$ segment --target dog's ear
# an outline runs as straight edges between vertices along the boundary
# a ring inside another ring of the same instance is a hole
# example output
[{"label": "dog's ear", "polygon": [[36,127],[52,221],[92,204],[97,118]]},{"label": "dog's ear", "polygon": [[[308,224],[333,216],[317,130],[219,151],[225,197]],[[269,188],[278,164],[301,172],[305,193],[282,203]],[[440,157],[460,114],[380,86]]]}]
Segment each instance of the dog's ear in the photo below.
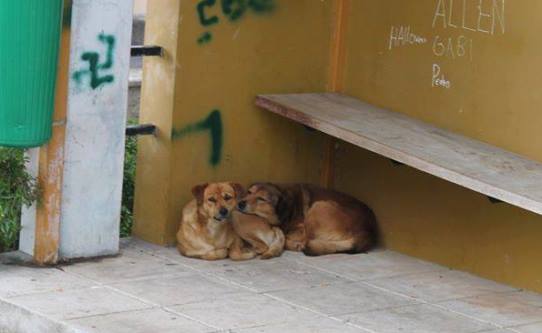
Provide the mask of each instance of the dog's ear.
[{"label": "dog's ear", "polygon": [[243,198],[245,195],[245,190],[243,186],[241,184],[237,183],[230,183],[230,184],[234,190],[236,195],[236,198],[239,199]]},{"label": "dog's ear", "polygon": [[198,205],[201,205],[203,203],[204,197],[204,192],[208,185],[207,183],[199,185],[198,185],[192,188],[192,193],[194,197],[195,198],[196,198]]},{"label": "dog's ear", "polygon": [[288,201],[289,200],[284,197],[284,195],[280,195],[278,198],[277,203],[275,206],[275,215],[276,213],[278,219],[281,224],[285,222],[288,218],[290,207]]}]

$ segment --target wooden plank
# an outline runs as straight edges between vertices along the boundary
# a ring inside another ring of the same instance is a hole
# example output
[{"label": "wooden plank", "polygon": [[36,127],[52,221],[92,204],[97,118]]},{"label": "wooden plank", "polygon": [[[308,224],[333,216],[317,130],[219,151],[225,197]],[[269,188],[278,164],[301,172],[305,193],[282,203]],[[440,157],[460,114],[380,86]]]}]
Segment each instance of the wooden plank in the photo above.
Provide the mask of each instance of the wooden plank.
[{"label": "wooden plank", "polygon": [[472,190],[542,215],[542,164],[485,143],[465,137],[414,119],[405,115],[378,108],[353,98],[338,94],[325,93],[319,94],[259,95],[255,104],[263,108],[358,146]]},{"label": "wooden plank", "polygon": [[39,149],[39,168],[38,181],[42,190],[41,203],[36,206],[35,234],[34,239],[33,254],[34,260],[37,264],[44,265],[56,264],[59,258],[62,187],[63,183],[64,153],[69,73],[70,41],[71,31],[70,27],[69,14],[72,5],[72,1],[64,1],[64,15],[65,19],[62,32],[57,79],[57,88],[56,92],[53,131],[52,137],[48,144]]}]

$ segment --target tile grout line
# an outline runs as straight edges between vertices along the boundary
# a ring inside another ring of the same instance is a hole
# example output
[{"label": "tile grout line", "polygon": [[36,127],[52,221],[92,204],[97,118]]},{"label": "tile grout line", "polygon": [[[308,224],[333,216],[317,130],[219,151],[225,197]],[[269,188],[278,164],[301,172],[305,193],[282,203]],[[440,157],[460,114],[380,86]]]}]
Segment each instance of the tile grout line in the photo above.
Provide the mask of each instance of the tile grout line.
[{"label": "tile grout line", "polygon": [[[98,285],[96,286],[85,289],[90,289],[98,287],[111,290],[117,293],[136,300],[151,307],[146,309],[142,309],[140,310],[159,309],[174,314],[198,323],[215,330],[220,330],[221,328],[215,326],[201,321],[195,318],[193,318],[185,314],[181,313],[169,308],[145,299],[139,297],[123,291],[112,286],[96,280],[91,278],[86,277],[80,273],[70,272],[66,272],[66,273],[75,275],[83,277],[92,281]],[[86,318],[86,317],[83,316],[79,319]],[[130,310],[126,312],[131,312]],[[113,312],[109,314],[114,314]]]},{"label": "tile grout line", "polygon": [[180,316],[208,327],[215,330],[220,330],[221,328],[215,326],[202,321],[180,312],[174,310],[166,306],[163,306],[159,304],[143,298],[137,296],[113,287],[112,286],[104,285],[104,288],[106,288],[128,297],[135,299],[145,304],[152,306],[152,308],[160,309],[167,312]]},{"label": "tile grout line", "polygon": [[[498,329],[508,329],[508,328],[499,324],[495,323],[479,318],[462,313],[445,307],[436,303],[432,303],[423,299],[416,298],[402,293],[391,290],[375,285],[369,282],[373,280],[360,280],[356,281],[348,277],[320,267],[302,262],[298,261],[300,264],[304,265],[329,273],[334,274],[343,278],[351,280],[351,281],[361,283],[369,287],[390,293],[395,295],[414,300],[418,304],[422,304],[427,305],[473,320],[486,324],[493,326]],[[480,295],[476,295],[478,296],[505,293],[517,293],[521,291],[519,289],[514,291],[501,292],[497,292]],[[387,309],[399,308],[413,305],[404,305],[403,306],[393,307]],[[475,296],[460,298],[452,300],[458,300],[470,298]],[[417,272],[409,275],[421,274],[424,272]],[[397,275],[396,278],[403,275]]]},{"label": "tile grout line", "polygon": [[[37,296],[50,293],[58,292],[60,288],[62,292],[71,292],[79,290],[87,290],[108,285],[114,285],[122,283],[140,282],[158,276],[152,276],[129,279],[122,280],[109,283],[110,282],[104,283],[87,277],[79,273],[71,272],[62,270],[62,272],[73,277],[81,278],[88,282],[93,284],[88,286],[74,287],[65,287],[53,289],[18,294],[11,296],[1,296],[7,299],[14,299],[22,297],[31,296]],[[160,277],[168,278],[172,278],[182,276],[182,273],[172,273],[168,274],[160,275]]]},{"label": "tile grout line", "polygon": [[[338,276],[342,278],[347,279],[353,282],[372,281],[372,280],[397,278],[405,276],[405,277],[410,276],[432,272],[437,272],[437,269],[433,270],[426,270],[414,272],[404,273],[399,274],[372,278],[366,279],[356,279],[349,276],[338,273],[321,267],[313,264],[304,262],[297,259],[293,259],[297,263],[309,267],[331,274]],[[445,267],[442,267],[443,270],[449,270]]]},{"label": "tile grout line", "polygon": [[169,258],[155,253],[151,253],[147,252],[143,249],[139,249],[145,253],[153,256],[170,262],[174,262],[199,274],[203,275],[207,277],[211,277],[218,280],[247,290],[254,293],[258,293],[258,290],[242,284],[236,282],[228,279],[224,277],[214,275],[210,272],[207,272],[189,265],[185,263],[180,262],[176,262]]},{"label": "tile grout line", "polygon": [[88,316],[79,316],[71,317],[63,319],[63,320],[68,322],[83,319],[89,319],[96,318],[105,317],[109,315],[121,314],[135,312],[140,312],[147,311],[152,309],[156,309],[153,307],[148,307],[150,308],[146,308],[131,310],[116,311],[105,313],[101,313]]},{"label": "tile grout line", "polygon": [[414,297],[398,292],[390,290],[362,281],[361,283],[371,287],[397,295],[417,300],[419,300],[419,304],[427,305],[431,307],[437,308],[441,310],[455,314],[475,321],[493,326],[498,329],[505,329],[507,328],[496,323],[490,322],[483,319],[472,316],[444,307],[444,306],[429,302],[423,299],[418,299]]},{"label": "tile grout line", "polygon": [[[365,280],[357,280],[345,275],[311,264],[292,258],[286,258],[298,264],[318,270],[347,280],[345,283],[361,283],[368,287],[408,299],[413,300],[414,304],[385,308],[392,309],[416,305],[426,305],[455,314],[461,317],[467,318],[481,323],[490,325],[494,328],[509,330],[513,332],[520,333],[510,327],[507,327],[456,311],[445,307],[437,303],[432,303],[423,299],[417,298],[398,292],[374,285],[370,281],[380,278]],[[214,278],[245,289],[251,292],[269,297],[278,301],[295,307],[300,308],[326,318],[346,324],[370,333],[378,333],[348,322],[346,322],[339,318],[327,315],[316,310],[304,307],[272,295],[267,293],[275,291],[269,291],[259,292],[257,289],[249,287],[223,277],[217,277],[208,272],[193,267],[181,262],[177,262],[167,257],[136,247],[131,248],[167,261],[177,263],[180,265],[205,276],[209,276]],[[516,289],[516,291],[496,292],[441,301],[443,302],[455,300],[467,299],[473,297],[495,294],[510,293],[516,293],[521,291]],[[397,278],[403,276],[409,276],[434,271],[432,270],[414,272],[383,277],[381,279],[392,278]],[[443,270],[447,269],[443,266]]]},{"label": "tile grout line", "polygon": [[505,328],[508,330],[510,330],[517,333],[522,333],[522,332],[515,330],[517,329],[523,327],[521,326],[536,325],[542,325],[542,321],[536,321],[538,322],[534,322],[527,324],[523,324],[515,325],[507,327]]},{"label": "tile grout line", "polygon": [[261,294],[262,295],[284,304],[310,312],[322,317],[338,322],[359,329],[368,333],[379,333],[369,329],[350,322],[345,321],[339,318],[332,315],[328,315],[317,310],[312,309],[304,306],[299,305],[289,301],[273,295],[265,293]]},{"label": "tile grout line", "polygon": [[[265,292],[261,292],[254,288],[249,287],[228,279],[223,277],[213,276],[212,273],[206,272],[183,263],[178,263],[181,265],[206,276],[212,276],[212,277],[230,284],[236,286],[243,288],[253,293],[265,296],[281,303],[286,304],[295,308],[299,308],[317,315],[343,324],[349,326],[359,329],[367,333],[378,333],[378,332],[367,329],[350,322],[347,322],[339,318],[332,316],[327,315],[316,310],[301,306],[282,299],[267,293],[270,291]],[[161,256],[157,255],[157,257],[164,259],[170,260],[171,259]],[[261,325],[255,327],[263,327],[268,325]],[[350,282],[355,282],[348,279],[346,279]],[[293,261],[297,263],[296,259]],[[341,275],[335,274],[333,274],[339,276]]]}]

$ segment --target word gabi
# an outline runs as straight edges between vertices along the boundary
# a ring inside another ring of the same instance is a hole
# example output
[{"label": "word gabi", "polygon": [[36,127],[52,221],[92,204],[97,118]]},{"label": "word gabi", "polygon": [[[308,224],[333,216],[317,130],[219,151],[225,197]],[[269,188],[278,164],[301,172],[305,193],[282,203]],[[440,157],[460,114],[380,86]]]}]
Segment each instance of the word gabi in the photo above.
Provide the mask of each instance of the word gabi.
[{"label": "word gabi", "polygon": [[390,35],[389,44],[389,50],[407,45],[419,45],[427,43],[427,39],[411,32],[411,26],[397,26],[399,27],[392,26]]},{"label": "word gabi", "polygon": [[433,64],[432,83],[432,87],[439,87],[447,89],[451,89],[451,82],[445,78],[445,76],[441,73],[441,69],[440,65],[436,64]]},{"label": "word gabi", "polygon": [[454,28],[494,35],[498,33],[504,34],[506,29],[505,20],[505,0],[436,0],[436,8],[433,18],[432,27],[434,28],[440,25],[444,28]]},{"label": "word gabi", "polygon": [[438,57],[446,57],[450,59],[454,59],[458,58],[465,57],[471,60],[473,59],[473,39],[466,37],[462,35],[457,37],[442,38],[438,35],[434,37],[433,44],[433,54]]}]

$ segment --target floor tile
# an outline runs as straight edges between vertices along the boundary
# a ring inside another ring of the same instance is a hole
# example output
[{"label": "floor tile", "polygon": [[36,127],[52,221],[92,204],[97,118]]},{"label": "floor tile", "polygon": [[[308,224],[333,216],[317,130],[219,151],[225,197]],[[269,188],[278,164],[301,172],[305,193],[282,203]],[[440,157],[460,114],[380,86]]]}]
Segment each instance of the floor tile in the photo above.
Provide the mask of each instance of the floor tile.
[{"label": "floor tile", "polygon": [[160,309],[152,309],[148,310],[126,312],[71,320],[67,322],[74,325],[89,333],[159,333],[204,333],[216,331],[216,328],[211,328],[186,318],[165,311]]},{"label": "floor tile", "polygon": [[382,309],[401,306],[416,303],[410,298],[402,297],[365,285],[360,282],[350,282],[321,287],[309,288],[303,288],[271,293],[272,295],[298,305],[303,306],[327,315],[336,315],[377,310]]},{"label": "floor tile", "polygon": [[242,294],[227,295],[202,302],[172,307],[176,311],[211,325],[224,329],[229,329],[246,328],[266,325],[293,322],[309,322],[314,320],[319,317],[312,313],[277,301],[273,299],[259,294],[246,293]]},{"label": "floor tile", "polygon": [[146,243],[135,239],[123,247],[122,246],[124,253],[137,254],[142,254],[149,255],[162,260],[167,260],[176,263],[185,268],[189,268],[194,271],[205,272],[210,273],[219,270],[223,267],[238,266],[246,265],[247,263],[256,264],[259,260],[255,260],[236,262],[229,259],[210,261],[185,257],[181,255],[175,247],[162,247],[152,244]]},{"label": "floor tile", "polygon": [[144,253],[138,253],[126,252],[117,257],[111,258],[106,258],[91,262],[80,263],[64,266],[63,268],[66,272],[79,275],[105,284],[154,276],[162,276],[170,274],[185,273],[191,273],[192,272],[177,263],[153,257]]},{"label": "floor tile", "polygon": [[497,294],[486,295],[440,303],[438,304],[457,312],[467,314],[474,317],[506,327],[511,326],[515,326],[539,322],[542,318],[542,306],[528,303],[527,297],[523,298],[522,292],[513,292],[515,293]]},{"label": "floor tile", "polygon": [[182,257],[175,248],[166,248],[131,239],[121,241],[122,254],[118,257],[65,266],[60,269],[45,269],[0,265],[0,299],[5,299],[53,319],[64,320],[93,328],[92,332],[216,332],[224,328],[231,332],[312,332],[421,333],[425,332],[482,333],[542,333],[542,294],[516,291],[512,288],[389,251],[374,251],[364,255],[336,255],[312,258],[296,252],[286,252],[279,259],[238,262],[229,260],[207,261]]},{"label": "floor tile", "polygon": [[36,268],[13,266],[0,266],[0,297],[8,298],[28,294],[52,291],[59,291],[72,289],[85,288],[96,285],[96,283],[84,278],[68,274],[58,269],[52,268],[48,269],[42,268]]},{"label": "floor tile", "polygon": [[115,288],[144,299],[149,300],[162,306],[178,305],[197,302],[215,298],[221,295],[243,291],[244,290],[232,285],[210,277],[203,276],[199,274],[193,273],[194,274],[177,276],[152,278],[141,280],[124,282],[112,285]]},{"label": "floor tile", "polygon": [[15,297],[10,299],[14,304],[28,308],[41,314],[50,316],[56,319],[66,319],[89,316],[125,311],[149,308],[150,306],[144,303],[102,287],[94,287],[88,289],[52,292]]},{"label": "floor tile", "polygon": [[246,287],[254,289],[261,292],[294,289],[316,286],[324,286],[335,283],[347,282],[348,280],[331,273],[324,272],[314,268],[303,265],[293,261],[285,260],[271,260],[263,261],[259,260],[252,263],[248,263],[241,265],[233,265],[225,266],[213,272],[215,275]]},{"label": "floor tile", "polygon": [[318,318],[317,320],[302,322],[290,323],[286,323],[253,328],[237,330],[238,333],[278,333],[276,332],[285,333],[365,333],[370,332],[368,331],[353,327],[341,322],[325,318]]},{"label": "floor tile", "polygon": [[498,292],[509,292],[517,290],[517,289],[480,278],[474,276],[467,273],[456,271],[447,270],[441,271],[429,272],[418,274],[369,281],[370,284],[389,290],[429,302],[436,302],[480,295]]},{"label": "floor tile", "polygon": [[525,325],[514,327],[510,327],[514,330],[521,333],[541,333],[542,331],[542,320],[541,322]]},{"label": "floor tile", "polygon": [[439,309],[430,305],[414,305],[409,306],[378,311],[355,314],[342,317],[360,326],[379,333],[465,333],[469,333],[492,329],[492,326],[487,324],[464,317],[454,313]]},{"label": "floor tile", "polygon": [[368,254],[354,255],[341,254],[318,257],[307,257],[299,256],[297,260],[305,264],[327,270],[356,281],[363,280],[368,280],[380,278],[397,276],[409,274],[441,270],[446,270],[442,267],[390,251],[385,251],[379,250]]}]

